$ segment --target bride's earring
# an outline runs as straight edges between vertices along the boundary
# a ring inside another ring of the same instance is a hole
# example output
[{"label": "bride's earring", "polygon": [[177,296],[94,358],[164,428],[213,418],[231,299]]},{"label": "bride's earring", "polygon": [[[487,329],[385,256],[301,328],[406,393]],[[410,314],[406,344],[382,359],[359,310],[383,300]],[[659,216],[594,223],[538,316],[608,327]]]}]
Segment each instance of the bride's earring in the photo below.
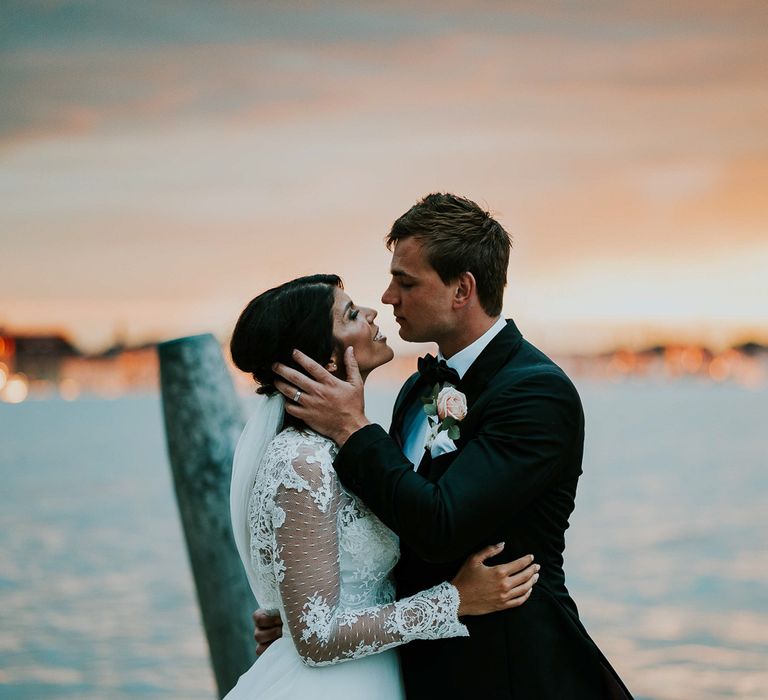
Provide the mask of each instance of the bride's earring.
[{"label": "bride's earring", "polygon": [[332,373],[336,371],[337,369],[337,365],[335,361],[331,361],[327,366],[328,371]]}]

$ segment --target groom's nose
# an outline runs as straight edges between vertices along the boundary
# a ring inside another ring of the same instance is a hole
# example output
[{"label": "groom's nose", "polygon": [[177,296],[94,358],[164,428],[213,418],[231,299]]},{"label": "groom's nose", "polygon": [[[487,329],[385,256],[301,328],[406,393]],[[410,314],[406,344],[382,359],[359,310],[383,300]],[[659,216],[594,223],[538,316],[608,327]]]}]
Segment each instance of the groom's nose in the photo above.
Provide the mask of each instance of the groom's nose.
[{"label": "groom's nose", "polygon": [[381,300],[382,303],[395,306],[396,299],[392,289],[392,282],[388,287],[387,287],[382,295]]}]

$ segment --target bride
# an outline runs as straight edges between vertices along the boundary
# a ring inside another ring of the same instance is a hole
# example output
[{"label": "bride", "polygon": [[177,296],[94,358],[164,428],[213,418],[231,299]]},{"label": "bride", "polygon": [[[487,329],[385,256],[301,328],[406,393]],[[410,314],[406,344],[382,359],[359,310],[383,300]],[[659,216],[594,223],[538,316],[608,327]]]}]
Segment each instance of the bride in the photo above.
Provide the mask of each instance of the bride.
[{"label": "bride", "polygon": [[358,499],[342,487],[333,469],[336,445],[284,412],[282,396],[274,389],[272,365],[279,362],[298,368],[290,359],[293,348],[301,350],[335,374],[345,377],[344,350],[351,346],[363,377],[393,358],[393,352],[374,323],[376,311],[356,306],[344,291],[339,276],[315,275],[297,279],[256,296],[240,315],[231,340],[232,361],[258,383],[259,405],[243,431],[235,452],[231,496],[232,520],[236,543],[253,592],[261,607],[279,611],[288,633],[269,646],[258,662],[242,675],[225,700],[361,697],[371,700],[394,700],[404,697],[395,647],[413,641],[468,636],[460,616],[483,614],[523,604],[538,576],[530,556],[495,567],[486,567],[482,561],[498,553],[503,545],[492,546],[470,557],[454,579],[396,601],[391,573],[399,557],[398,538]]}]

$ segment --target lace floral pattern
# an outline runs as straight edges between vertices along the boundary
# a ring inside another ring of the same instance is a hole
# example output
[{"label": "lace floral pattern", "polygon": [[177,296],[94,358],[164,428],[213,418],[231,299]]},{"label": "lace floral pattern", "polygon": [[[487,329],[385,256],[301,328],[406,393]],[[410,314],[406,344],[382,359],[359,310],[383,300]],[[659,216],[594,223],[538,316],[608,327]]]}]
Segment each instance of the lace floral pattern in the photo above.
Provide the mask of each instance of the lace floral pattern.
[{"label": "lace floral pattern", "polygon": [[262,607],[279,609],[297,651],[307,665],[324,665],[371,655],[415,639],[434,639],[468,635],[467,628],[458,621],[458,590],[448,582],[395,602],[391,572],[399,555],[397,538],[363,504],[341,487],[332,465],[337,450],[333,442],[315,433],[288,429],[278,434],[269,447],[257,475],[249,503],[250,551],[257,574],[257,598]]}]

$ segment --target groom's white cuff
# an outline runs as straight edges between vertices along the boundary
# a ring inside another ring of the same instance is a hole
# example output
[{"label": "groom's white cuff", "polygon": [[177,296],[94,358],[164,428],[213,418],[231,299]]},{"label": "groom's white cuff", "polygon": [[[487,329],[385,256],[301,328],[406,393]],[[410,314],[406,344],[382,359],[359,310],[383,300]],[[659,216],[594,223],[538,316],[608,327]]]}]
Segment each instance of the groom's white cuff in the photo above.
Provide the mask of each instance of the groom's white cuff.
[{"label": "groom's white cuff", "polygon": [[439,456],[456,450],[457,448],[453,440],[448,437],[447,431],[441,431],[436,436],[430,448],[430,454],[433,459]]}]

